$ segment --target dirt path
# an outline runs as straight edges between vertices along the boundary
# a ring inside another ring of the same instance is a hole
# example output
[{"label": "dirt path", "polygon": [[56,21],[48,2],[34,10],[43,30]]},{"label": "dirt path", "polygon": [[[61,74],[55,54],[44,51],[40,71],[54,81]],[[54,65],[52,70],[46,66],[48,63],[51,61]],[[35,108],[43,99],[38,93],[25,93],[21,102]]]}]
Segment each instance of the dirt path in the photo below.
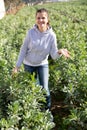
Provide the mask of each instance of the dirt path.
[{"label": "dirt path", "polygon": [[58,128],[62,128],[60,129],[62,130],[63,120],[63,118],[67,116],[69,112],[67,108],[68,108],[67,105],[66,106],[63,102],[63,100],[57,99],[54,98],[56,97],[52,97],[52,104],[51,111],[53,115],[54,119],[55,127],[53,130],[58,130]]}]

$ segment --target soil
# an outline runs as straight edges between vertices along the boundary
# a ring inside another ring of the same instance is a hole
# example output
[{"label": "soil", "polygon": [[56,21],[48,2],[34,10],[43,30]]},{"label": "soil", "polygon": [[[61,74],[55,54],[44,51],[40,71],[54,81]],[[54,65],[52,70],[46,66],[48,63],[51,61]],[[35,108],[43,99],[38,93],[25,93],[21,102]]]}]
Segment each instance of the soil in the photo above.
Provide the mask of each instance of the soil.
[{"label": "soil", "polygon": [[52,98],[52,104],[51,111],[54,118],[55,128],[53,128],[53,130],[57,130],[61,129],[62,130],[63,120],[63,118],[67,116],[69,114],[68,107],[68,106],[64,104],[64,97],[60,97],[63,95],[59,95],[59,94],[58,92],[55,96],[53,93]]}]

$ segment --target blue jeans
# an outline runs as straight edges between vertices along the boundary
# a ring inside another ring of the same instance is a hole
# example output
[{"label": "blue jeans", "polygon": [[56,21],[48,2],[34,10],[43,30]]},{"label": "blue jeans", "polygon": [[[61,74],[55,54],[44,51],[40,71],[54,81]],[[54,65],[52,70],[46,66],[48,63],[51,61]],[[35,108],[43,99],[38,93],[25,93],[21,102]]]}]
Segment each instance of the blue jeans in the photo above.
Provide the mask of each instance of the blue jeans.
[{"label": "blue jeans", "polygon": [[31,74],[35,73],[35,77],[37,77],[38,75],[39,80],[39,84],[45,89],[47,94],[46,97],[47,104],[46,108],[50,108],[51,106],[51,100],[50,93],[48,85],[49,75],[49,69],[48,64],[43,65],[39,66],[33,66],[25,65],[24,63],[24,67],[25,71],[27,71],[31,73]]}]

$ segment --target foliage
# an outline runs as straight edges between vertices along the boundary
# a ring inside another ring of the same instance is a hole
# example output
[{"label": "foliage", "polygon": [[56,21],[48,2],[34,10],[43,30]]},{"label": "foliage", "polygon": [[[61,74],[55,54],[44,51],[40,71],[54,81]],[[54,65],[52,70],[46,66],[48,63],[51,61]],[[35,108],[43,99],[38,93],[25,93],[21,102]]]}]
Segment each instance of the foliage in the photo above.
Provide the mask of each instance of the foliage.
[{"label": "foliage", "polygon": [[[67,105],[67,112],[65,116],[60,119],[58,115],[55,115],[56,122],[59,123],[59,120],[61,120],[61,122],[57,129],[64,130],[71,130],[69,129],[76,130],[86,130],[87,128],[87,25],[86,27],[87,21],[87,16],[86,14],[87,10],[87,5],[80,2],[68,2],[64,3],[60,2],[61,3],[44,4],[43,7],[48,8],[50,17],[50,22],[57,36],[58,48],[66,48],[70,51],[71,57],[70,59],[65,59],[64,57],[60,57],[58,60],[54,61],[49,57],[50,71],[49,80],[49,84],[52,95],[53,94],[61,100],[62,99],[64,104]],[[32,27],[35,21],[34,17],[35,12],[37,8],[42,7],[40,5],[25,7],[21,10],[15,15],[8,15],[0,21],[0,31],[1,29],[0,36],[0,107],[0,125],[1,129],[10,130],[14,129],[29,130],[29,129],[36,130],[49,130],[53,128],[54,124],[50,119],[51,113],[48,111],[40,111],[43,106],[41,102],[45,101],[44,95],[39,86],[37,87],[34,79],[30,75],[23,72],[23,66],[21,67],[21,71],[18,75],[13,78],[11,76],[12,69],[15,65],[19,51],[21,45],[28,29]]]},{"label": "foliage", "polygon": [[[4,92],[4,96],[8,102],[8,103],[3,99],[2,101],[0,97],[1,105],[3,105],[3,102],[7,104],[4,104],[4,106],[6,105],[7,110],[5,113],[8,115],[4,117],[2,113],[1,112],[4,110],[2,109],[0,113],[1,114],[0,126],[1,130],[3,130],[5,127],[5,130],[11,129],[13,130],[15,129],[26,130],[24,129],[29,130],[30,129],[34,130],[38,129],[39,130],[49,130],[54,127],[54,124],[51,119],[51,112],[50,114],[49,110],[45,111],[42,110],[42,108],[45,108],[45,92],[40,86],[36,85],[35,81],[34,76],[30,76],[28,73],[20,72],[20,74],[15,75],[13,78],[9,75],[7,75],[6,85],[8,85],[7,88],[3,88]],[[2,95],[3,97],[3,93],[2,91],[0,95]],[[7,96],[8,89],[9,91],[8,95]]]}]

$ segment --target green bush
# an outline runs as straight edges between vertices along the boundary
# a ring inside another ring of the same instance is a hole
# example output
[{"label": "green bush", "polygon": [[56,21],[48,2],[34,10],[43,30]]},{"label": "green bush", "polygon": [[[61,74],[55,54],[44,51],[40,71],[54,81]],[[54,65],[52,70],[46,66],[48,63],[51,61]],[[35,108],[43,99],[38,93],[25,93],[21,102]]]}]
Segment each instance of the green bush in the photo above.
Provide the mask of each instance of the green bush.
[{"label": "green bush", "polygon": [[[21,73],[16,75],[12,78],[11,76],[8,76],[8,82],[7,82],[9,86],[6,87],[8,88],[3,90],[5,91],[3,102],[0,97],[0,101],[2,106],[4,101],[5,104],[3,105],[7,107],[4,107],[4,110],[7,109],[5,113],[6,113],[5,117],[0,117],[1,118],[0,122],[0,126],[1,130],[5,129],[6,130],[14,129],[21,130],[30,130],[28,129],[37,130],[49,130],[53,128],[54,126],[54,124],[51,117],[53,117],[52,116],[49,110],[43,110],[41,109],[45,108],[45,92],[40,86],[36,85],[35,81],[34,76],[31,76],[27,73],[19,72]],[[7,100],[10,102],[7,104],[5,101],[5,95]],[[7,90],[9,90],[9,94],[7,96]],[[1,113],[0,111],[0,115],[4,115]],[[3,94],[2,91],[1,94]]]}]

